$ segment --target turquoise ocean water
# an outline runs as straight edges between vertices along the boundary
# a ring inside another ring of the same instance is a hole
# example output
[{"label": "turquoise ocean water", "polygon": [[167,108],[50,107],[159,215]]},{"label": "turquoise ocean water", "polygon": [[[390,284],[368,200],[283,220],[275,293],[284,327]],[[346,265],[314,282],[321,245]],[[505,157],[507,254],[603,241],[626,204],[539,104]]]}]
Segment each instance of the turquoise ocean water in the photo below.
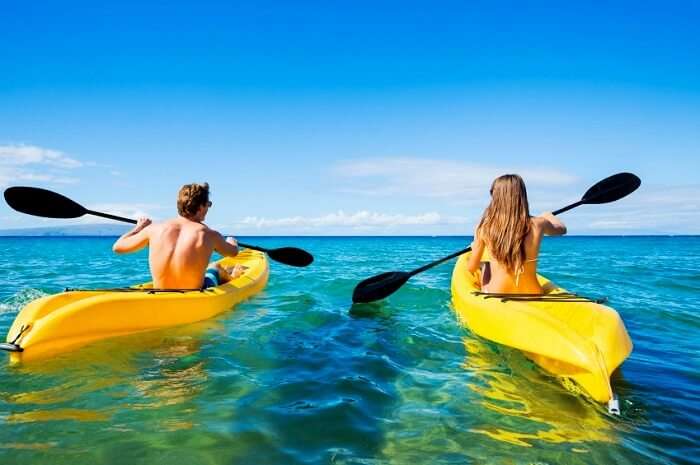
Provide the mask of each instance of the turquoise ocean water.
[{"label": "turquoise ocean water", "polygon": [[[317,261],[308,269],[295,269],[273,263],[269,284],[263,292],[212,321],[104,341],[32,366],[12,367],[0,359],[0,463],[45,464],[383,464],[503,463],[508,464],[700,464],[700,237],[569,237],[545,239],[538,270],[573,292],[608,297],[610,305],[619,310],[636,347],[613,382],[621,401],[621,417],[610,417],[605,408],[571,392],[516,351],[478,338],[460,325],[450,303],[451,262],[417,276],[384,303],[351,307],[350,295],[356,282],[379,272],[411,269],[464,247],[469,238],[247,238],[247,242],[273,247],[291,245],[311,250]],[[145,253],[114,256],[110,238],[0,238],[0,336],[3,340],[17,312],[30,300],[71,287],[114,287],[149,280]]]}]

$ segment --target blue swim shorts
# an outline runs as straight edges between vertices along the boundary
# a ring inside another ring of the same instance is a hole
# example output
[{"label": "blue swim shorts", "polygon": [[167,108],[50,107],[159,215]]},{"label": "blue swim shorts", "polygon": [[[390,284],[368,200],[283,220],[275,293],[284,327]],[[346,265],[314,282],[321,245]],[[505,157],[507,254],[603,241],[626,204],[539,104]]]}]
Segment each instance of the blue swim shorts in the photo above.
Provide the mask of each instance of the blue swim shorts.
[{"label": "blue swim shorts", "polygon": [[217,268],[211,267],[206,270],[204,278],[203,287],[204,289],[218,286],[220,283],[220,278],[219,273]]}]

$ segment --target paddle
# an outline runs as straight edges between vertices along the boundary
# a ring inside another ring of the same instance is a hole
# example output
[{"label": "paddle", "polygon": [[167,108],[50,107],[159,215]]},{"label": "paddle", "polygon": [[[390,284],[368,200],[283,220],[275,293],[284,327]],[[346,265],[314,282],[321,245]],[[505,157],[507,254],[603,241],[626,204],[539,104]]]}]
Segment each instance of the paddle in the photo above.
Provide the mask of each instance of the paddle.
[{"label": "paddle", "polygon": [[[60,194],[40,188],[15,186],[5,190],[4,195],[6,202],[17,211],[31,215],[50,218],[77,218],[87,214],[124,222],[136,224],[136,220],[87,209],[74,201]],[[286,247],[270,249],[238,242],[240,246],[266,253],[271,259],[284,264],[297,267],[305,267],[313,263],[313,256],[304,250],[293,247]]]},{"label": "paddle", "polygon": [[[413,276],[436,266],[471,250],[471,246],[408,272],[396,271],[382,273],[364,280],[355,287],[352,297],[353,303],[367,303],[383,299],[394,293]],[[602,180],[590,188],[579,201],[553,212],[553,214],[557,215],[584,204],[601,204],[613,202],[626,196],[635,191],[640,186],[641,181],[636,175],[629,173],[618,173]]]}]

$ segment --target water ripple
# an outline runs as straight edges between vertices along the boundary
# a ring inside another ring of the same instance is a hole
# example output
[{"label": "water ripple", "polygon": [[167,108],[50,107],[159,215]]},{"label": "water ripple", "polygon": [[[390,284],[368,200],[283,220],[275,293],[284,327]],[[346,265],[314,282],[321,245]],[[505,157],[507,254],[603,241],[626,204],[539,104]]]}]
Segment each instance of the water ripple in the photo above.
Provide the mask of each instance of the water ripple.
[{"label": "water ripple", "polygon": [[[411,269],[464,247],[469,238],[256,238],[250,241],[268,247],[295,245],[311,251],[317,259],[309,269],[294,269],[274,263],[266,290],[227,313],[206,322],[103,341],[34,366],[0,368],[0,457],[22,463],[226,464],[231,463],[440,464],[457,463],[593,463],[646,464],[697,463],[697,445],[700,441],[700,345],[697,336],[700,325],[700,238],[569,238],[545,241],[539,265],[542,272],[570,290],[592,296],[606,296],[623,317],[636,348],[612,382],[621,398],[622,416],[614,419],[571,386],[544,373],[520,352],[480,339],[461,326],[450,305],[450,263],[415,277],[388,300],[376,304],[352,305],[349,298],[357,281],[383,271]],[[17,312],[31,300],[70,287],[111,287],[149,280],[145,253],[120,257],[111,253],[111,238],[1,238],[0,243],[0,333],[5,334]]]}]

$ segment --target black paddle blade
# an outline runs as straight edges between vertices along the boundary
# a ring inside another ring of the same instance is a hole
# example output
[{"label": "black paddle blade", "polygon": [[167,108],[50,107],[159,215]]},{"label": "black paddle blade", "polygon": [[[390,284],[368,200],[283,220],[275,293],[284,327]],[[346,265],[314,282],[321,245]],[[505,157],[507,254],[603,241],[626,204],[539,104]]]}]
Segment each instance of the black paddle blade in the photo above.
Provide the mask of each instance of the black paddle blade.
[{"label": "black paddle blade", "polygon": [[613,202],[622,198],[635,191],[641,184],[640,178],[631,173],[618,173],[602,180],[590,188],[583,196],[581,202],[585,204],[600,204]]},{"label": "black paddle blade", "polygon": [[355,288],[353,292],[352,299],[353,303],[368,303],[383,299],[394,293],[397,290],[411,277],[411,274],[405,272],[395,271],[393,272],[386,272],[366,279],[360,282]]},{"label": "black paddle blade", "polygon": [[281,248],[266,250],[267,254],[271,259],[284,264],[297,267],[305,267],[311,264],[314,259],[312,255],[305,250],[293,247],[283,247]]},{"label": "black paddle blade", "polygon": [[86,209],[72,200],[60,194],[40,188],[15,186],[5,190],[4,195],[6,201],[10,207],[20,212],[31,215],[50,218],[75,218],[83,216],[86,212]]}]

